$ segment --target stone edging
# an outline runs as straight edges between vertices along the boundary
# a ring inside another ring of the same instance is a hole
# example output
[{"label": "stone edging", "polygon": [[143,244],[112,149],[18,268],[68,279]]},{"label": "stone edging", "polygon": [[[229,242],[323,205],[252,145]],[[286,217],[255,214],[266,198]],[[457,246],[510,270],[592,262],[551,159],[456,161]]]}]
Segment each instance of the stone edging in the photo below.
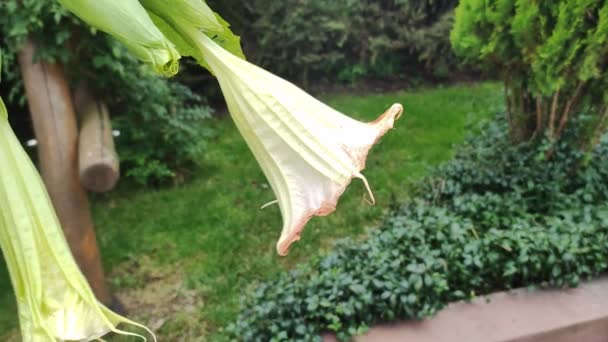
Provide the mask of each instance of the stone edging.
[{"label": "stone edging", "polygon": [[[368,333],[355,339],[359,342],[406,342],[410,341],[421,342],[492,342],[496,341],[525,342],[608,342],[608,277],[602,277],[572,289],[531,291],[520,289],[508,292],[501,292],[478,298],[469,303],[461,302],[451,304],[432,318],[422,321],[409,321],[372,327]],[[324,335],[324,342],[338,341],[332,335]]]}]

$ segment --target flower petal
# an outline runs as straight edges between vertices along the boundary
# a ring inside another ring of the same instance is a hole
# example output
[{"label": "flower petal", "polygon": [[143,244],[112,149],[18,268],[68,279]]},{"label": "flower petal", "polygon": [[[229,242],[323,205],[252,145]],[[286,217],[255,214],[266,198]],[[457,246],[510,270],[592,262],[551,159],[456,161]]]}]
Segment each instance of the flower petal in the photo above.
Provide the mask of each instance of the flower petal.
[{"label": "flower petal", "polygon": [[[87,341],[94,340],[112,331],[123,335],[140,336],[116,329],[119,322],[144,327],[114,313],[98,302],[72,256],[43,183],[35,168],[10,127],[6,117],[0,114],[0,247],[6,261],[17,300],[22,336],[23,341],[44,341],[67,340]],[[2,102],[0,98],[0,111],[4,112]]]},{"label": "flower petal", "polygon": [[285,255],[291,243],[298,240],[304,225],[313,216],[326,215],[334,211],[339,198],[353,177],[362,179],[369,191],[367,180],[360,172],[365,166],[365,159],[370,148],[393,124],[403,110],[401,105],[396,104],[377,120],[368,124],[356,121],[334,110],[311,96],[296,86],[230,53],[187,20],[182,20],[178,14],[168,9],[167,3],[159,0],[146,0],[143,5],[164,20],[179,37],[180,46],[187,44],[183,51],[195,51],[190,54],[202,65],[209,68],[218,79],[232,117],[264,172],[276,196],[283,218],[283,228],[277,247],[278,254]]},{"label": "flower petal", "polygon": [[234,121],[256,157],[277,196],[283,219],[283,229],[276,249],[280,255],[286,255],[290,245],[299,239],[302,229],[312,216],[324,216],[334,211],[339,198],[353,177],[366,181],[360,172],[365,166],[365,160],[371,147],[394,123],[404,110],[401,105],[395,104],[374,122],[366,124],[347,117],[314,98],[296,86],[248,62],[231,55],[202,34],[200,38],[203,53],[218,79]]}]

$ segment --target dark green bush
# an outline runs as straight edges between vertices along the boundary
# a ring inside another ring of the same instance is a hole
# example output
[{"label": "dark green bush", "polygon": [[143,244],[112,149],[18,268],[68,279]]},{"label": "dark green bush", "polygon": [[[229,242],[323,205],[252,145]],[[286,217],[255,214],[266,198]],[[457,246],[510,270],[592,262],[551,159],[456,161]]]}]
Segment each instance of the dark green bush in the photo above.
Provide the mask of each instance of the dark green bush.
[{"label": "dark green bush", "polygon": [[[593,153],[583,151],[572,142],[577,136],[576,129],[584,128],[585,117],[579,117],[574,127],[566,132],[567,138],[556,145],[554,155],[558,160],[547,160],[544,152],[548,144],[537,146],[531,143],[512,146],[508,138],[508,133],[504,125],[491,125],[479,136],[459,150],[455,159],[439,168],[434,176],[419,190],[421,197],[441,204],[448,203],[453,204],[467,201],[457,199],[463,196],[483,196],[489,194],[499,196],[501,203],[510,198],[526,205],[525,209],[529,214],[552,215],[557,211],[573,208],[582,203],[600,203],[608,200],[608,146],[605,141],[597,147]],[[488,199],[485,204],[489,205],[492,201]]]},{"label": "dark green bush", "polygon": [[283,76],[307,85],[318,80],[351,82],[364,77],[421,77],[430,75],[434,77],[445,77],[457,69],[457,62],[451,52],[449,36],[453,21],[453,12],[458,0],[407,0],[373,1],[340,0],[336,1],[312,0],[288,0],[284,1],[262,0],[251,1],[246,4],[234,1],[210,1],[211,5],[226,14],[236,31],[242,34],[248,56],[265,67]]},{"label": "dark green bush", "polygon": [[0,47],[3,51],[3,87],[14,113],[19,110],[25,111],[25,97],[16,57],[27,36],[34,39],[38,47],[38,58],[48,61],[58,61],[63,63],[72,85],[85,81],[93,88],[97,96],[104,100],[109,106],[115,128],[120,130],[121,136],[116,140],[118,152],[121,158],[123,175],[140,183],[161,182],[172,179],[191,167],[204,147],[205,138],[209,133],[209,128],[205,128],[205,119],[210,116],[211,111],[200,96],[194,94],[186,87],[155,75],[139,62],[122,46],[108,36],[94,31],[66,11],[55,0],[0,0]]},{"label": "dark green bush", "polygon": [[468,140],[454,159],[437,170],[436,174],[419,185],[419,196],[393,212],[379,228],[371,230],[364,241],[349,239],[339,242],[329,255],[315,259],[297,270],[282,274],[275,280],[260,285],[244,301],[241,313],[234,324],[227,328],[230,337],[250,341],[320,340],[321,331],[335,331],[342,340],[364,331],[372,324],[398,319],[419,319],[430,316],[452,301],[468,299],[476,295],[523,286],[573,286],[608,269],[608,135],[592,154],[583,153],[565,142],[555,153],[560,157],[545,161],[543,147],[525,149],[520,145],[512,147],[503,121],[486,126],[481,136]]}]

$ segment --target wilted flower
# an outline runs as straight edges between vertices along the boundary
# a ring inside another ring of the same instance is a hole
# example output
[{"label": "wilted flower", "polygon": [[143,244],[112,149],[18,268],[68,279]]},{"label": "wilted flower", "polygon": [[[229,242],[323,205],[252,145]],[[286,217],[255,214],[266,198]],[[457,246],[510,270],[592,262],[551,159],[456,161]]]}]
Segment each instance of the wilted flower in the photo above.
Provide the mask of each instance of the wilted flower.
[{"label": "wilted flower", "polygon": [[172,76],[178,72],[178,63],[180,55],[172,44],[159,30],[152,21],[145,10],[137,0],[58,0],[63,6],[90,25],[113,36],[124,44],[139,59],[151,65],[157,73],[167,76]]},{"label": "wilted flower", "polygon": [[97,339],[111,331],[126,335],[140,336],[119,330],[115,327],[121,322],[143,327],[111,311],[98,302],[72,256],[45,188],[36,170],[9,125],[5,106],[0,98],[0,246],[7,264],[17,301],[23,342],[43,342],[60,340],[87,341]]}]

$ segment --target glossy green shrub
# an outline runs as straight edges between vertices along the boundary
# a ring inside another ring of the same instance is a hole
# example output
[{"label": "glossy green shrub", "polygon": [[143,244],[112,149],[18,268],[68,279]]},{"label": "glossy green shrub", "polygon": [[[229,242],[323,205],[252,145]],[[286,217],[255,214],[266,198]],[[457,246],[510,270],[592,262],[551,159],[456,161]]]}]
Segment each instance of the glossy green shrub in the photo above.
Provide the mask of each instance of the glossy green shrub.
[{"label": "glossy green shrub", "polygon": [[[574,125],[564,133],[566,137],[555,146],[554,157],[548,161],[544,153],[549,144],[538,145],[531,143],[511,146],[504,122],[487,126],[484,131],[459,149],[455,158],[438,169],[433,177],[425,182],[419,190],[419,195],[427,200],[442,204],[449,203],[454,208],[455,204],[468,201],[461,196],[499,196],[496,201],[491,200],[473,201],[490,205],[495,201],[498,205],[509,206],[507,199],[523,203],[515,207],[530,214],[537,215],[553,214],[557,211],[573,209],[577,210],[579,205],[586,203],[595,204],[608,201],[608,135],[604,135],[603,140],[592,152],[583,151],[575,142],[579,134],[578,130],[584,129],[590,117],[580,116],[574,121]],[[504,215],[508,218],[514,215]]]},{"label": "glossy green shrub", "polygon": [[330,254],[315,259],[296,270],[282,274],[273,281],[261,284],[243,300],[241,314],[227,330],[228,337],[246,341],[320,341],[320,332],[333,330],[342,340],[361,333],[373,324],[399,319],[421,319],[432,315],[452,301],[469,299],[477,295],[519,287],[550,286],[576,286],[580,281],[608,271],[608,135],[591,154],[581,152],[566,143],[555,151],[559,158],[545,161],[542,147],[527,149],[524,154],[520,145],[512,146],[503,121],[484,127],[482,136],[468,140],[454,159],[438,169],[435,175],[418,185],[419,195],[408,203],[394,210],[379,228],[370,230],[365,239],[347,239],[339,242]]},{"label": "glossy green shrub", "polygon": [[205,126],[205,120],[210,116],[211,110],[202,98],[179,84],[159,77],[138,61],[119,43],[104,34],[94,31],[66,11],[55,0],[2,0],[0,4],[0,47],[4,61],[2,88],[14,112],[19,109],[26,113],[26,100],[16,56],[28,36],[35,40],[38,47],[37,58],[48,61],[58,61],[63,64],[72,85],[85,80],[94,90],[96,95],[108,104],[115,128],[122,133],[116,140],[118,153],[121,158],[121,170],[124,176],[142,184],[165,182],[176,178],[192,167],[194,162],[203,150],[205,141],[210,132]]}]

